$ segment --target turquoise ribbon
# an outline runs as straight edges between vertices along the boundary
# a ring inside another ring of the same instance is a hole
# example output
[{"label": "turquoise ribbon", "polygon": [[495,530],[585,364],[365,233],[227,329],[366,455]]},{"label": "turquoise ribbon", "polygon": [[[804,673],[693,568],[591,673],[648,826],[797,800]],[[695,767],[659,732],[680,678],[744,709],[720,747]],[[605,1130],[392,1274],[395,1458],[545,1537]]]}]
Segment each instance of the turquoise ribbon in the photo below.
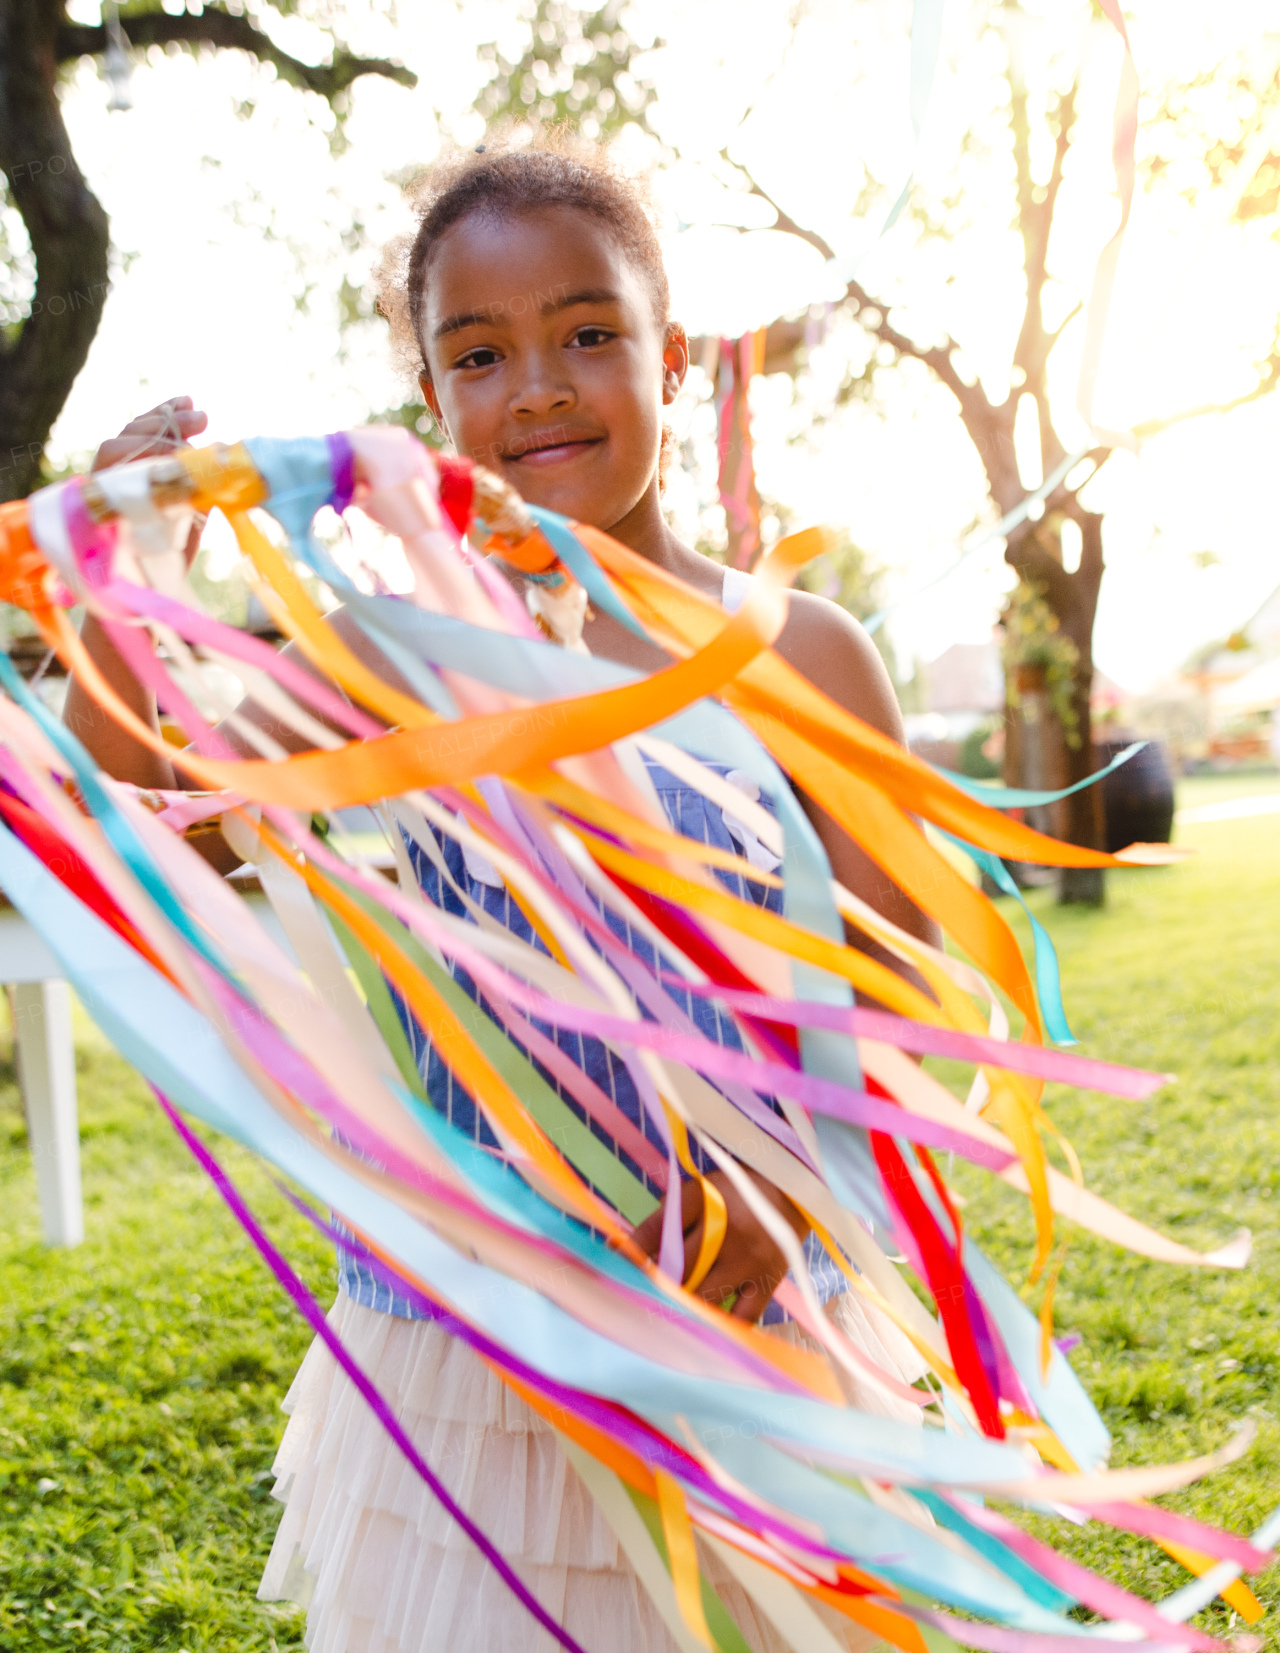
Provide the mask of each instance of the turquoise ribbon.
[{"label": "turquoise ribbon", "polygon": [[1115,771],[1150,743],[1146,741],[1138,741],[1127,747],[1099,771],[1069,786],[1056,790],[1037,790],[997,787],[937,766],[931,766],[950,783],[976,801],[996,809],[1033,808],[1049,805],[1097,783]]},{"label": "turquoise ribbon", "polygon": [[589,599],[596,609],[607,614],[643,640],[649,641],[648,635],[616,595],[595,560],[573,532],[567,519],[557,513],[537,506],[527,505],[528,510],[561,561],[585,589]]},{"label": "turquoise ribbon", "polygon": [[991,852],[981,849],[950,833],[943,834],[965,852],[981,870],[987,873],[1003,892],[1014,897],[1027,915],[1033,934],[1037,994],[1046,1031],[1057,1045],[1072,1045],[1078,1043],[1068,1025],[1062,1000],[1058,960],[1051,938],[1030,909],[1021,892],[1002,860]]}]

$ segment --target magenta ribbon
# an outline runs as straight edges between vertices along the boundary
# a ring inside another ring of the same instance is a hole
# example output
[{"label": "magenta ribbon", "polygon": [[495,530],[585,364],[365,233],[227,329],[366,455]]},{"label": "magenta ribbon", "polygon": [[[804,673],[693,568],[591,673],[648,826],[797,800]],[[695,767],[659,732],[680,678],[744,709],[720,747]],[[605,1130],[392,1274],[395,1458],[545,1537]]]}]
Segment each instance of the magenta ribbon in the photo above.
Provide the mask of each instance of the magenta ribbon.
[{"label": "magenta ribbon", "polygon": [[295,697],[355,737],[371,739],[386,733],[381,725],[264,641],[199,613],[157,591],[115,579],[101,592],[129,612],[167,623],[187,641],[212,648],[268,673]]},{"label": "magenta ribbon", "polygon": [[1245,1536],[1217,1528],[1151,1503],[1100,1502],[1096,1504],[1075,1506],[1084,1513],[1111,1526],[1184,1546],[1232,1562],[1244,1571],[1255,1572],[1274,1564],[1277,1558],[1275,1552],[1261,1550]]}]

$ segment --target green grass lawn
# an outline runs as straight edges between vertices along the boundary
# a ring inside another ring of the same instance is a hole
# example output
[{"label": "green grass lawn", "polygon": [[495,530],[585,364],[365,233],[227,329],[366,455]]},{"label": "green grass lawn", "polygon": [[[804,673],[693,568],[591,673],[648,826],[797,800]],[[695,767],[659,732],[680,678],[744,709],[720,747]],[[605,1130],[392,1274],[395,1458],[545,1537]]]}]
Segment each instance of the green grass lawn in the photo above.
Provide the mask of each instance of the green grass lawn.
[{"label": "green grass lawn", "polygon": [[[257,1603],[253,1596],[278,1518],[269,1469],[282,1424],[279,1404],[310,1337],[136,1076],[89,1025],[81,1022],[78,1055],[87,1241],[73,1251],[48,1251],[41,1242],[34,1180],[11,1060],[0,1071],[0,1645],[9,1653],[40,1648],[239,1650],[301,1647],[302,1615]],[[333,1292],[333,1258],[247,1154],[223,1143],[217,1151],[326,1305]]]},{"label": "green grass lawn", "polygon": [[[1146,1222],[1199,1249],[1210,1248],[1246,1225],[1254,1234],[1253,1265],[1242,1273],[1183,1270],[1138,1259],[1075,1229],[1057,1295],[1057,1331],[1083,1336],[1070,1357],[1114,1434],[1114,1465],[1175,1460],[1219,1446],[1245,1417],[1258,1423],[1258,1442],[1245,1460],[1169,1500],[1171,1507],[1238,1530],[1254,1529],[1280,1501],[1280,1120],[1276,1096],[1280,1067],[1280,822],[1280,816],[1179,827],[1175,837],[1197,849],[1196,859],[1177,867],[1110,875],[1105,911],[1054,907],[1051,890],[1034,891],[1029,903],[1051,931],[1061,960],[1068,1014],[1082,1052],[1175,1073],[1178,1080],[1143,1104],[1049,1087],[1045,1105],[1079,1152],[1089,1186]],[[1093,1525],[1082,1529],[1046,1522],[1056,1543],[1117,1581],[1154,1597],[1177,1588],[1188,1575],[1152,1545]],[[975,1235],[1014,1280],[1024,1281],[1030,1246],[1026,1200],[967,1167],[956,1171]],[[1231,784],[1229,776],[1195,779],[1180,788],[1179,804],[1187,807],[1280,789],[1274,774]],[[1268,1647],[1280,1648],[1279,1567],[1252,1586],[1271,1612],[1263,1627]],[[1225,1608],[1200,1621],[1220,1633],[1243,1627]]]},{"label": "green grass lawn", "polygon": [[[0,1647],[226,1650],[299,1647],[301,1616],[256,1603],[253,1591],[277,1521],[268,1471],[282,1422],[277,1406],[309,1338],[129,1068],[84,1027],[79,1058],[88,1241],[74,1252],[47,1252],[40,1243],[34,1183],[11,1066],[0,1068]],[[1208,1247],[1247,1225],[1256,1237],[1253,1267],[1239,1275],[1186,1272],[1140,1261],[1080,1234],[1068,1254],[1058,1295],[1059,1330],[1083,1335],[1072,1358],[1114,1431],[1117,1463],[1173,1460],[1220,1444],[1246,1415],[1259,1421],[1259,1439],[1249,1459],[1170,1500],[1177,1509],[1250,1530],[1280,1501],[1280,1127],[1273,1096],[1280,1067],[1280,816],[1178,829],[1200,854],[1185,867],[1112,876],[1106,911],[1056,910],[1046,890],[1031,898],[1060,947],[1068,1011],[1084,1052],[1176,1072],[1179,1081],[1143,1105],[1058,1090],[1047,1103],[1079,1151],[1092,1187],[1189,1244]],[[1153,1596],[1175,1588],[1187,1575],[1151,1545],[1101,1529],[1053,1523],[1055,1540],[1118,1580]],[[1031,1232],[1024,1201],[980,1174],[956,1171],[974,1233],[1016,1281],[1025,1278]],[[246,1155],[223,1146],[225,1161],[322,1300],[332,1292],[332,1258]],[[1276,776],[1189,782],[1180,801],[1189,805],[1280,787]],[[1280,1569],[1255,1586],[1270,1607],[1280,1599]],[[1226,1632],[1233,1616],[1222,1610],[1204,1621]]]},{"label": "green grass lawn", "polygon": [[1207,772],[1180,778],[1177,783],[1177,800],[1179,808],[1193,808],[1201,805],[1233,799],[1280,792],[1280,770],[1269,766],[1259,766],[1245,770],[1219,773]]}]

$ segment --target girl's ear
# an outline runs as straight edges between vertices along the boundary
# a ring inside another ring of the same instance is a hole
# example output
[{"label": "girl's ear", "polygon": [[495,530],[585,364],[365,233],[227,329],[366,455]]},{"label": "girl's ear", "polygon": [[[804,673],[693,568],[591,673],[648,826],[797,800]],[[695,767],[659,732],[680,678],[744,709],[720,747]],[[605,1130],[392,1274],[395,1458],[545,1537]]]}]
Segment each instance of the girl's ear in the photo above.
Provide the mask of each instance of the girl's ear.
[{"label": "girl's ear", "polygon": [[429,374],[424,370],[418,374],[418,383],[426,406],[433,418],[443,431],[445,427],[437,395],[432,381]]},{"label": "girl's ear", "polygon": [[682,324],[674,321],[668,325],[663,354],[663,405],[671,405],[676,399],[685,379],[689,364],[689,347],[686,332]]}]

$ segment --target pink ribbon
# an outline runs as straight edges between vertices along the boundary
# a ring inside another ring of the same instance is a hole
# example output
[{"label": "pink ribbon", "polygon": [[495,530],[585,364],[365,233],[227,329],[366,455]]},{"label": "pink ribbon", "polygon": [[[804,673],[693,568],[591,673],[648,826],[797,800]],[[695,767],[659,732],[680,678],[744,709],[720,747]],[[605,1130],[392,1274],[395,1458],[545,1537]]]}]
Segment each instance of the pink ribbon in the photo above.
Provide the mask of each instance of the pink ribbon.
[{"label": "pink ribbon", "polygon": [[1222,1643],[1192,1627],[1173,1623],[1162,1617],[1150,1603],[1093,1572],[1035,1539],[990,1507],[965,1500],[952,1500],[967,1520],[1001,1540],[1046,1579],[1107,1619],[1131,1622],[1159,1640],[1208,1653],[1216,1653]]},{"label": "pink ribbon", "polygon": [[890,1044],[914,1054],[935,1055],[1002,1068],[1134,1100],[1142,1100],[1171,1081],[1173,1076],[1140,1070],[1025,1043],[1000,1040],[919,1023],[877,1009],[835,1007],[804,1000],[786,1000],[717,985],[695,983],[666,972],[668,979],[693,993],[717,999],[746,1015],[789,1025],[825,1028]]}]

